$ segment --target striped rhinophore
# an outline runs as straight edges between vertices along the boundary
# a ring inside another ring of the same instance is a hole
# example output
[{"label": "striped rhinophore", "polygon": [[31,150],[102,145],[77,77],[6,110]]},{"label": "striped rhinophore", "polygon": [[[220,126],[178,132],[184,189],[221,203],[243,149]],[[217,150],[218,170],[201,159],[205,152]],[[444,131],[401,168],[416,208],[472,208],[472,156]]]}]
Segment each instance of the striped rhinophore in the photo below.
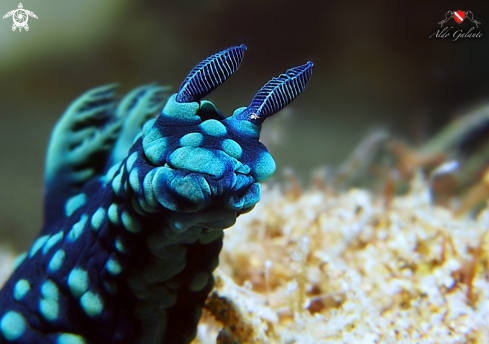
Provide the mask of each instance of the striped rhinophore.
[{"label": "striped rhinophore", "polygon": [[293,101],[296,97],[300,95],[305,88],[312,74],[313,62],[308,62],[305,64],[289,69],[285,73],[273,78],[262,87],[255,96],[247,109],[237,115],[235,119],[244,120],[250,120],[255,124],[261,124],[265,118],[269,117],[276,113]]},{"label": "striped rhinophore", "polygon": [[222,84],[237,70],[243,59],[246,46],[242,45],[229,48],[215,54],[207,58],[197,65],[188,75],[183,82],[176,96],[176,102],[185,103],[198,101],[216,89]]}]

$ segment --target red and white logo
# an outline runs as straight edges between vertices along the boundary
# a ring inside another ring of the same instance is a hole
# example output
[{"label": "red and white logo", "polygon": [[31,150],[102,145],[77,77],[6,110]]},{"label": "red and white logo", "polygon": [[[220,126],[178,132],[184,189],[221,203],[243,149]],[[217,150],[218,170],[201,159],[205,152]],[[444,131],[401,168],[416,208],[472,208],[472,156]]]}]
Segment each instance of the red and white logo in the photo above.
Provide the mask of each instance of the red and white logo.
[{"label": "red and white logo", "polygon": [[481,24],[481,23],[474,19],[473,14],[471,11],[464,11],[458,10],[456,11],[448,11],[445,16],[445,19],[438,23],[439,24],[443,27],[443,25],[451,19],[453,18],[458,24],[460,24],[465,20],[463,19],[467,19],[474,23],[478,29],[478,25]]},{"label": "red and white logo", "polygon": [[453,16],[454,20],[459,24],[461,24],[463,21],[465,17],[465,13],[466,12],[458,10],[460,11],[454,11]]}]

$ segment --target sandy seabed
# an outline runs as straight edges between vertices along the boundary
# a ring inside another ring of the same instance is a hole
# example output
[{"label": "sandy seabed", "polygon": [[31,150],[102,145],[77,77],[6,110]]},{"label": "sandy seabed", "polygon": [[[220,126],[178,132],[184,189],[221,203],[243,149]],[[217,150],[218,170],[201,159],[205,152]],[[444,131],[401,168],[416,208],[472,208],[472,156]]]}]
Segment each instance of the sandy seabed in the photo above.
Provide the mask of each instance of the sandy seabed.
[{"label": "sandy seabed", "polygon": [[219,268],[215,272],[216,286],[207,303],[195,343],[216,343],[239,343],[420,343],[489,343],[489,236],[485,234],[489,226],[489,208],[484,210],[474,219],[458,219],[448,210],[431,204],[429,191],[421,179],[412,182],[410,194],[393,198],[387,205],[385,200],[364,190],[353,189],[348,192],[337,194],[329,190],[303,192],[288,196],[278,188],[263,189],[263,198],[251,213],[241,216],[233,227],[226,230]]}]

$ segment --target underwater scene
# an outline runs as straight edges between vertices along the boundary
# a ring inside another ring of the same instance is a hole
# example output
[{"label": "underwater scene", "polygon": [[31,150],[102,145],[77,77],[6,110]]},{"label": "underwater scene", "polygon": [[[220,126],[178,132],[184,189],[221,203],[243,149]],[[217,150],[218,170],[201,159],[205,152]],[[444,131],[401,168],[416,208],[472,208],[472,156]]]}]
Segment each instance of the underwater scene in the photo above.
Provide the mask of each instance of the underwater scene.
[{"label": "underwater scene", "polygon": [[454,1],[425,4],[359,1],[343,2],[256,0],[107,1],[7,0],[0,3],[0,339],[1,344],[171,344],[456,343],[489,344],[489,46],[489,4],[479,3],[462,8]]}]

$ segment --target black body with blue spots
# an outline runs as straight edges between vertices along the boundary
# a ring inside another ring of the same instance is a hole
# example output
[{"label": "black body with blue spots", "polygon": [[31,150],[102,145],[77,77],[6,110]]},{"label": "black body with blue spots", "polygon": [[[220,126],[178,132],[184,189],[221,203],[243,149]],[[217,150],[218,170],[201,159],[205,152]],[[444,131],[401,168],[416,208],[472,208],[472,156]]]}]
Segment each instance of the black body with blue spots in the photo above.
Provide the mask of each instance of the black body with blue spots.
[{"label": "black body with blue spots", "polygon": [[293,68],[266,84],[248,107],[237,110],[227,119],[209,101],[200,100],[220,85],[237,70],[246,49],[243,45],[225,50],[210,57],[196,66],[185,80],[178,93],[170,97],[159,116],[149,119],[166,101],[165,88],[152,85],[137,88],[117,104],[114,98],[115,85],[104,86],[88,92],[71,105],[54,130],[47,157],[46,170],[45,222],[40,235],[28,253],[20,257],[14,273],[0,292],[0,343],[46,343],[69,344],[108,343],[189,343],[194,337],[203,304],[213,285],[212,271],[217,267],[224,229],[232,225],[240,214],[250,211],[260,199],[260,182],[270,177],[276,168],[273,159],[258,139],[262,122],[292,101],[305,87],[312,71],[312,63]]}]

